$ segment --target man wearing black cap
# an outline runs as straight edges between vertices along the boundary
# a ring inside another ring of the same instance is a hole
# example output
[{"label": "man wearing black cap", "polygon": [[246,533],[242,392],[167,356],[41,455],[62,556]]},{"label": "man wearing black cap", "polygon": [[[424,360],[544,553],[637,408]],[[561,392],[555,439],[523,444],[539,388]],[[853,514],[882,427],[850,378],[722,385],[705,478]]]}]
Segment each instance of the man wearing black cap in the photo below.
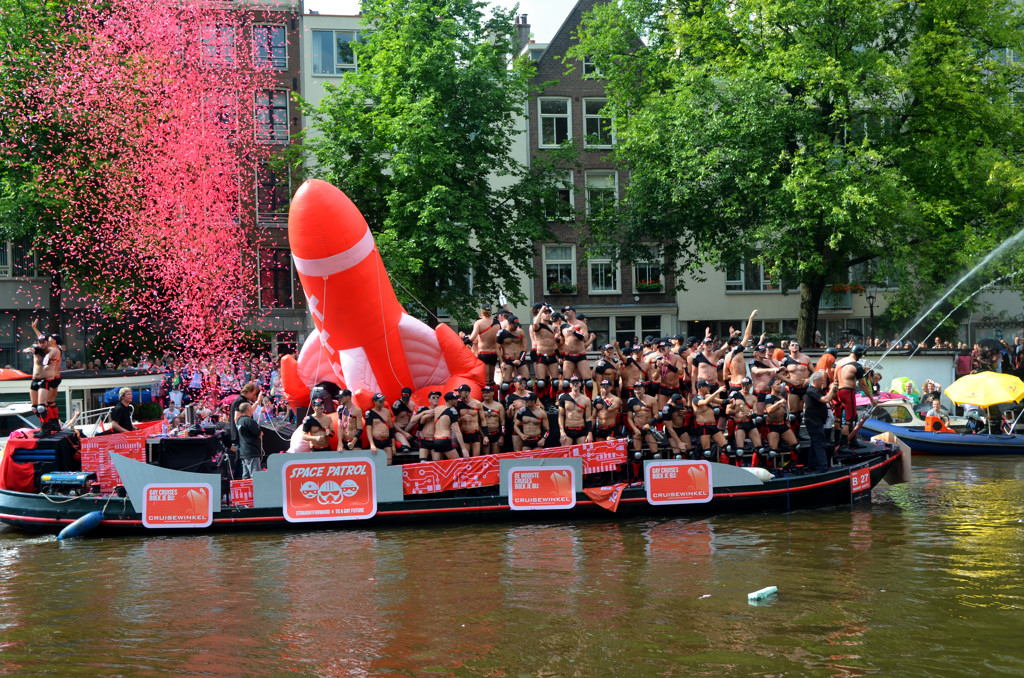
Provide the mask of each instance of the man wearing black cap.
[{"label": "man wearing black cap", "polygon": [[482,453],[487,454],[495,454],[502,451],[503,433],[505,422],[505,410],[500,403],[495,400],[494,386],[484,386],[482,390],[481,411],[484,421],[484,431],[488,444],[482,446]]},{"label": "man wearing black cap", "polygon": [[728,340],[729,349],[725,359],[725,369],[729,384],[729,391],[739,390],[742,379],[747,376],[746,363],[744,353],[750,342],[753,328],[753,322],[759,310],[755,309],[751,313],[745,326],[742,338],[734,334]]},{"label": "man wearing black cap", "polygon": [[340,435],[340,447],[341,451],[358,449],[361,445],[361,440],[363,432],[363,412],[352,399],[352,392],[348,389],[344,389],[339,392],[338,407]]},{"label": "man wearing black cap", "polygon": [[711,384],[706,380],[698,380],[697,385],[697,392],[693,398],[695,432],[699,437],[700,444],[706,458],[710,456],[711,442],[715,442],[724,453],[727,443],[725,436],[717,424],[717,417],[713,409],[721,406],[723,402],[722,398],[725,388],[717,385],[714,391],[711,390]]},{"label": "man wearing black cap", "polygon": [[725,344],[717,350],[714,349],[714,341],[709,327],[702,343],[702,350],[692,357],[693,370],[691,374],[691,381],[696,384],[700,381],[707,381],[712,391],[717,390],[718,386],[719,363],[723,358],[729,347]]},{"label": "man wearing black cap", "polygon": [[481,430],[487,425],[480,401],[471,397],[471,389],[468,384],[464,384],[459,387],[458,392],[460,398],[456,406],[459,416],[459,427],[463,442],[470,452],[470,456],[480,456],[482,446],[490,445],[489,437]]},{"label": "man wearing black cap", "polygon": [[626,422],[631,432],[634,451],[641,452],[645,445],[652,454],[657,453],[658,445],[658,438],[652,431],[652,422],[657,406],[655,397],[646,395],[644,382],[637,381],[633,385],[634,396],[626,402]]},{"label": "man wearing black cap", "polygon": [[455,406],[459,399],[459,395],[455,392],[446,392],[444,396],[445,403],[437,408],[434,424],[434,443],[432,451],[432,458],[436,461],[444,459],[454,459],[460,457],[452,441],[457,441],[463,458],[469,458],[469,451],[462,438],[458,423],[459,413]]},{"label": "man wearing black cap", "polygon": [[[329,415],[325,412],[323,395],[312,400],[312,415],[318,422],[324,434],[323,440],[312,446],[314,451],[336,450],[338,441],[337,435],[334,429],[333,421]],[[243,402],[239,407],[239,411],[241,411],[241,407],[247,404],[247,402]]]},{"label": "man wearing black cap", "polygon": [[619,348],[619,343],[615,340],[614,345],[620,361],[620,380],[622,385],[621,394],[622,401],[628,403],[635,395],[633,384],[648,382],[652,366],[642,357],[642,348],[638,346],[631,347],[629,356],[624,355]]},{"label": "man wearing black cap", "polygon": [[661,409],[658,418],[665,422],[665,428],[669,445],[675,455],[680,456],[688,455],[692,445],[690,433],[691,431],[692,411],[683,395],[676,393],[671,396],[669,400]]},{"label": "man wearing black cap", "polygon": [[[505,397],[505,403],[506,422],[513,422],[516,414],[521,408],[526,406],[526,396],[530,393],[526,388],[526,380],[519,376],[513,379],[514,390]],[[515,435],[512,427],[506,424],[506,430],[511,440],[512,449],[515,451],[521,450],[521,440]]]},{"label": "man wearing black cap", "polygon": [[404,387],[401,392],[400,398],[391,404],[395,431],[395,442],[399,452],[407,452],[411,447],[412,430],[411,421],[412,415],[416,407],[415,402],[411,401],[412,389],[408,387]]},{"label": "man wearing black cap", "polygon": [[39,334],[34,345],[21,350],[24,353],[32,355],[33,362],[32,377],[30,384],[30,399],[34,410],[40,403],[40,394],[45,403],[45,399],[47,395],[46,379],[44,370],[43,361],[49,354],[48,339],[46,335]]},{"label": "man wearing black cap", "polygon": [[541,397],[553,395],[553,382],[558,376],[557,338],[560,334],[553,322],[554,314],[549,306],[544,305],[534,317],[531,327],[531,340],[536,350],[536,358],[534,362],[535,376],[535,391]]},{"label": "man wearing black cap", "polygon": [[500,324],[498,320],[492,317],[492,310],[490,304],[483,304],[481,308],[480,317],[474,324],[472,331],[469,337],[470,342],[476,344],[477,358],[486,365],[486,384],[494,384],[494,373],[498,360],[496,337],[500,328]]},{"label": "man wearing black cap", "polygon": [[602,355],[596,363],[593,370],[596,378],[602,381],[606,380],[615,385],[611,389],[617,392],[618,388],[619,370],[620,365],[615,355],[615,346],[612,344],[605,344],[602,348]]},{"label": "man wearing black cap", "polygon": [[[735,426],[734,435],[737,450],[741,455],[748,438],[755,449],[760,448],[762,440],[759,431],[753,420],[753,413],[750,400],[757,401],[751,395],[750,399],[740,390],[734,390],[729,395],[729,399],[726,408],[726,414]],[[745,383],[740,386],[746,388],[750,382],[750,378],[745,378]]]},{"label": "man wearing black cap", "polygon": [[518,410],[515,416],[513,429],[515,437],[519,439],[521,445],[520,449],[536,449],[544,447],[549,434],[549,425],[547,412],[539,402],[536,393],[531,392],[526,395],[526,405]]},{"label": "man wearing black cap", "polygon": [[781,369],[767,354],[766,346],[760,344],[754,348],[753,357],[750,366],[750,372],[752,379],[752,386],[753,392],[757,399],[756,411],[759,416],[764,414],[766,396],[770,393],[770,385],[772,380]]},{"label": "man wearing black cap", "polygon": [[593,441],[592,426],[591,401],[585,394],[581,393],[581,381],[579,376],[574,376],[569,380],[570,392],[559,395],[558,406],[559,427],[562,433],[561,438],[561,445],[567,445]]},{"label": "man wearing black cap", "polygon": [[509,320],[508,327],[499,331],[497,337],[498,352],[501,363],[502,379],[502,391],[507,392],[511,386],[511,380],[517,374],[528,378],[530,373],[529,367],[531,359],[527,344],[527,336],[521,327],[518,318],[512,316]]},{"label": "man wearing black cap", "polygon": [[433,448],[434,438],[434,424],[439,402],[442,394],[437,391],[431,391],[428,395],[429,406],[420,406],[410,419],[410,425],[416,427],[416,440],[419,451],[419,461],[428,461]]},{"label": "man wearing black cap", "polygon": [[612,381],[605,379],[599,383],[599,395],[595,397],[592,403],[595,418],[593,435],[594,441],[602,441],[611,439],[616,437],[622,405],[622,401],[612,390]]},{"label": "man wearing black cap", "polygon": [[393,464],[394,450],[394,423],[392,414],[386,406],[385,395],[376,392],[373,396],[373,408],[365,413],[366,429],[372,454],[376,454],[379,449],[386,452],[388,465]]},{"label": "man wearing black cap", "polygon": [[584,381],[590,381],[591,373],[586,354],[586,345],[589,335],[589,331],[586,323],[578,318],[574,307],[566,306],[563,310],[565,321],[560,327],[563,345],[562,379],[569,379],[574,375],[578,375]]},{"label": "man wearing black cap", "polygon": [[654,360],[653,379],[658,389],[657,404],[659,410],[664,407],[674,394],[683,395],[680,386],[682,373],[685,369],[685,363],[679,355],[671,352],[671,344],[667,341],[661,341],[658,345],[658,351]]}]

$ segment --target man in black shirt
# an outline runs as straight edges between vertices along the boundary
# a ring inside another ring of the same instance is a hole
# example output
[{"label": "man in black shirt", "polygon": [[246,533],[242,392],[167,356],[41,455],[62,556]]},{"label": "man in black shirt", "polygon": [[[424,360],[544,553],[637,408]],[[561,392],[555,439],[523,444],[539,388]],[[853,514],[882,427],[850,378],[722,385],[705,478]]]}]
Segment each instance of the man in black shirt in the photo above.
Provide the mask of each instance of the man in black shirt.
[{"label": "man in black shirt", "polygon": [[828,405],[836,396],[839,383],[833,382],[824,390],[827,380],[825,371],[817,371],[812,375],[804,397],[804,422],[810,441],[810,449],[807,462],[808,470],[816,472],[827,470],[829,466],[826,448],[825,425],[828,412]]},{"label": "man in black shirt", "polygon": [[132,390],[128,387],[123,387],[118,391],[119,401],[111,410],[110,415],[113,431],[119,433],[130,432],[134,430],[132,419],[133,407],[131,406],[132,398]]},{"label": "man in black shirt", "polygon": [[239,405],[236,425],[239,436],[239,454],[242,465],[242,479],[249,479],[253,477],[253,473],[261,470],[261,442],[262,432],[259,426],[252,417],[252,405],[248,402],[244,402]]}]

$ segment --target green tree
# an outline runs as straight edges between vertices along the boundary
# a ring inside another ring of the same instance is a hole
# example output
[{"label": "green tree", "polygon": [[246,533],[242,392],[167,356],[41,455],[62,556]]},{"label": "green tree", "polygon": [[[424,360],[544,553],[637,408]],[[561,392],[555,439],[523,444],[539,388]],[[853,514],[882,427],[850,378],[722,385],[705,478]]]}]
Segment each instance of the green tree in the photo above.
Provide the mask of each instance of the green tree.
[{"label": "green tree", "polygon": [[[971,261],[1019,229],[1024,117],[1013,92],[1024,89],[1023,68],[1012,55],[1024,53],[1021,7],[1012,0],[910,2],[891,0],[727,0],[685,1],[625,0],[600,6],[583,21],[574,56],[593,55],[607,82],[617,133],[616,160],[631,173],[631,181],[623,204],[589,223],[596,246],[628,254],[630,244],[645,239],[663,243],[667,261],[692,272],[707,262],[725,268],[749,259],[766,265],[775,277],[801,290],[798,338],[805,345],[811,341],[823,292],[833,283],[847,281],[852,266],[868,264],[877,280],[901,280],[896,306],[909,315]],[[637,51],[629,36],[644,35],[646,46]]]},{"label": "green tree", "polygon": [[399,295],[412,313],[422,313],[418,305],[408,304],[414,296],[432,313],[442,306],[461,319],[470,318],[475,301],[493,299],[502,291],[512,300],[521,300],[519,272],[532,270],[533,242],[544,234],[543,199],[555,189],[557,176],[550,168],[559,158],[527,167],[511,155],[535,68],[527,59],[512,59],[517,49],[512,12],[495,9],[488,17],[483,14],[485,3],[468,0],[368,0],[362,4],[363,19],[372,29],[355,49],[359,72],[346,74],[312,112],[315,131],[304,144],[316,160],[312,173],[340,187],[361,210],[374,234]]}]

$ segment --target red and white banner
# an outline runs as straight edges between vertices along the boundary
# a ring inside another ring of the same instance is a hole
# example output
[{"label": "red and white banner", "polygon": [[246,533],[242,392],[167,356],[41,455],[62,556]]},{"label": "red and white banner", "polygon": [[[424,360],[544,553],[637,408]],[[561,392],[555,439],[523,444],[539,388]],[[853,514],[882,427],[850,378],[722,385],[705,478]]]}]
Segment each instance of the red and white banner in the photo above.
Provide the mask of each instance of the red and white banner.
[{"label": "red and white banner", "polygon": [[529,467],[524,466],[508,469],[508,488],[509,506],[513,510],[570,509],[576,505],[575,488],[575,469],[570,466],[537,466]]},{"label": "red and white banner", "polygon": [[707,503],[713,498],[712,467],[707,461],[652,461],[645,465],[645,483],[648,502],[653,505],[668,504]]},{"label": "red and white banner", "polygon": [[202,528],[212,524],[213,514],[213,493],[211,485],[207,483],[153,483],[145,486],[143,493],[142,523],[146,528]]},{"label": "red and white banner", "polygon": [[146,462],[146,439],[148,434],[144,431],[136,431],[84,438],[81,447],[81,458],[82,470],[95,472],[102,491],[109,492],[121,482],[110,457],[111,452],[142,462]]},{"label": "red and white banner", "polygon": [[333,459],[313,461],[287,461],[282,468],[282,475],[285,519],[290,522],[310,522],[369,519],[377,513],[377,504],[374,463],[365,459]]},{"label": "red and white banner", "polygon": [[230,480],[230,498],[232,506],[253,508],[254,504],[253,483],[253,479]]},{"label": "red and white banner", "polygon": [[621,499],[623,490],[627,487],[627,483],[620,483],[615,485],[597,487],[593,488],[584,488],[583,492],[594,501],[598,505],[611,511],[616,512]]},{"label": "red and white banner", "polygon": [[498,485],[500,481],[499,467],[501,459],[557,458],[581,458],[583,462],[583,474],[589,474],[610,471],[627,461],[627,448],[625,440],[614,440],[579,445],[487,455],[465,459],[458,459],[402,465],[404,495],[419,494]]}]

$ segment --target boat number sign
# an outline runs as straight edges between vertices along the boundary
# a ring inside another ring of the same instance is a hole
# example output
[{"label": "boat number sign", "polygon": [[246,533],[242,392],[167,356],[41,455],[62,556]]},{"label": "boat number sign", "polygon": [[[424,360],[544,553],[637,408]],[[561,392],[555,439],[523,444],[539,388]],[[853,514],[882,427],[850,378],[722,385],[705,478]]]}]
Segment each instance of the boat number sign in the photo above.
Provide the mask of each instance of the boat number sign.
[{"label": "boat number sign", "polygon": [[653,505],[672,504],[705,503],[710,502],[713,496],[712,471],[711,465],[704,461],[653,461],[645,465],[645,483],[648,502]]},{"label": "boat number sign", "polygon": [[570,466],[519,466],[508,470],[508,483],[509,505],[512,510],[531,510],[572,509],[576,504],[575,488],[576,484],[575,469]]},{"label": "boat number sign", "polygon": [[377,513],[377,502],[374,463],[364,459],[334,459],[315,461],[289,461],[282,466],[284,518],[290,522],[307,522],[369,519]]},{"label": "boat number sign", "polygon": [[870,492],[871,488],[871,481],[870,468],[865,467],[858,469],[852,469],[850,474],[851,492],[851,498],[856,498],[864,492]]},{"label": "boat number sign", "polygon": [[148,528],[203,528],[212,524],[213,512],[213,490],[209,483],[153,483],[145,486],[143,491],[144,497],[142,512],[143,525]]}]

